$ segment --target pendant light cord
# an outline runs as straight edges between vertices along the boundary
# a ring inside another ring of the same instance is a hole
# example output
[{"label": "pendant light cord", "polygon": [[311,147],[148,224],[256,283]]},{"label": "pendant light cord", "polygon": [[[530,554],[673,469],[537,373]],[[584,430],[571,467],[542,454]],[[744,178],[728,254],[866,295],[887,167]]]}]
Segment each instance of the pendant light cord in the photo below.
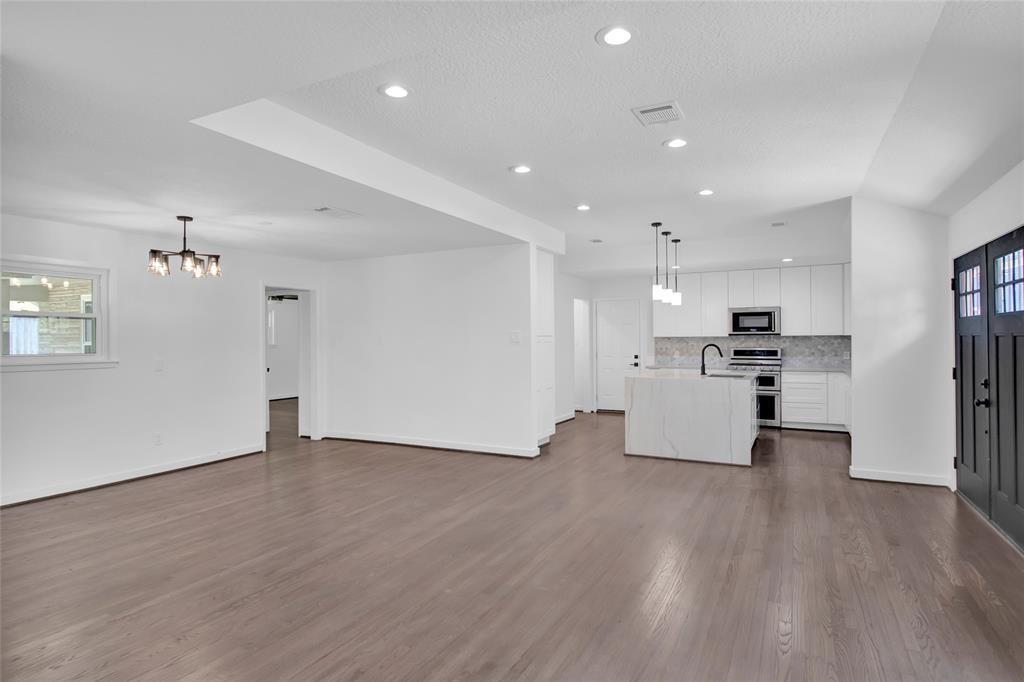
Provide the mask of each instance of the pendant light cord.
[{"label": "pendant light cord", "polygon": [[650,224],[654,228],[655,234],[655,266],[656,264],[655,273],[655,285],[660,285],[659,278],[659,268],[658,235],[658,230],[662,223],[658,222],[654,222]]},{"label": "pendant light cord", "polygon": [[669,288],[669,268],[668,245],[668,238],[672,232],[666,231],[661,234],[665,237],[666,251],[665,255],[666,257],[665,287],[667,291]]}]

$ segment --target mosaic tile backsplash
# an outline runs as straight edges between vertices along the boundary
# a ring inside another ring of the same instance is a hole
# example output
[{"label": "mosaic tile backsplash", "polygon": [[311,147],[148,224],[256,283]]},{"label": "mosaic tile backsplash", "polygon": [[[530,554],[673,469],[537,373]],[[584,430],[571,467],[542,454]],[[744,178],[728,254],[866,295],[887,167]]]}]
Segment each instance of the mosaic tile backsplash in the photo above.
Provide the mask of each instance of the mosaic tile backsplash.
[{"label": "mosaic tile backsplash", "polygon": [[781,347],[783,352],[783,368],[829,371],[849,371],[851,364],[851,336],[759,336],[655,338],[656,366],[699,367],[701,348],[708,343],[715,343],[722,348],[725,358],[720,360],[712,350],[708,354],[708,367],[723,367],[728,361],[731,349],[745,347]]}]

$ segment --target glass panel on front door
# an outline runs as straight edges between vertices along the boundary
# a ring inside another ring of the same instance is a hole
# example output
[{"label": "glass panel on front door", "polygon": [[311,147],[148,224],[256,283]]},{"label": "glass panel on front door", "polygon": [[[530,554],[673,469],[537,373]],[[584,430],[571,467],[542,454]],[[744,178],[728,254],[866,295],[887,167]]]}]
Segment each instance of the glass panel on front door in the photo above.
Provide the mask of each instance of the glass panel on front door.
[{"label": "glass panel on front door", "polygon": [[996,314],[1003,314],[1024,311],[1024,249],[1020,249],[996,258],[994,262],[995,284],[995,308]]},{"label": "glass panel on front door", "polygon": [[980,266],[977,265],[959,273],[958,282],[959,304],[959,315],[962,318],[981,316],[981,285]]}]

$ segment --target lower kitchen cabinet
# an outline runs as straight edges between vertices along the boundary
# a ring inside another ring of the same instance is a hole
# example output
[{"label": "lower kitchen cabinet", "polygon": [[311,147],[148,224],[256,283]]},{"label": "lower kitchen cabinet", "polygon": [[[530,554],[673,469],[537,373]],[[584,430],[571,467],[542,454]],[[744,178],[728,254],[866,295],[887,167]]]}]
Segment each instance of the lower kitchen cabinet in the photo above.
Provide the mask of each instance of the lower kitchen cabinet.
[{"label": "lower kitchen cabinet", "polygon": [[827,379],[828,393],[828,423],[844,425],[849,429],[850,421],[850,411],[851,403],[850,399],[851,385],[851,379],[846,373],[828,373]]},{"label": "lower kitchen cabinet", "polygon": [[782,388],[781,413],[783,427],[829,430],[849,430],[850,379],[847,374],[839,372],[787,372],[783,370],[781,384]]}]

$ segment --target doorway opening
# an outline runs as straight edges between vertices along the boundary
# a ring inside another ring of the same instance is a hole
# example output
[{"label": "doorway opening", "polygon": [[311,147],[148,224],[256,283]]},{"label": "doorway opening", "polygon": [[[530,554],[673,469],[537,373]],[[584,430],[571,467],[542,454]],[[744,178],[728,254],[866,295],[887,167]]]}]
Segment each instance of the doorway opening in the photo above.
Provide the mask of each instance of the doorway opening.
[{"label": "doorway opening", "polygon": [[263,311],[261,369],[263,387],[262,400],[264,451],[279,451],[301,444],[305,438],[314,438],[314,385],[315,345],[313,291],[263,285],[261,289],[261,303]]},{"label": "doorway opening", "polygon": [[594,412],[595,399],[594,395],[591,310],[590,302],[583,299],[573,298],[573,351],[574,373],[574,412]]}]

